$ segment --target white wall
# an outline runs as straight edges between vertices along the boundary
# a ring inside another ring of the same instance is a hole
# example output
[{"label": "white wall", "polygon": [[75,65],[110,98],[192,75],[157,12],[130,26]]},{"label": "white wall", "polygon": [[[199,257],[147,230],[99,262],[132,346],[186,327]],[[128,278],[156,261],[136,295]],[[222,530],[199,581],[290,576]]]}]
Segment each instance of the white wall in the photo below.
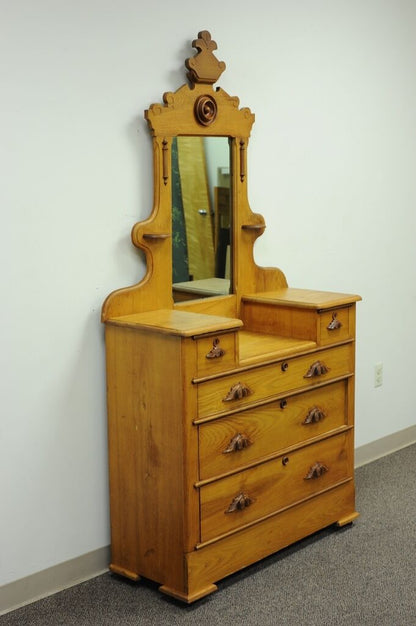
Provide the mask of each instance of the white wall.
[{"label": "white wall", "polygon": [[[0,585],[98,548],[109,543],[103,331],[99,319],[100,305],[110,290],[136,282],[143,274],[142,258],[129,243],[131,225],[147,216],[151,207],[151,150],[142,110],[184,82],[183,60],[192,53],[189,43],[202,28],[210,30],[219,47],[218,56],[228,67],[219,84],[257,116],[249,151],[251,208],[264,215],[269,228],[255,246],[258,263],[282,267],[291,285],[359,293],[365,298],[358,308],[357,393],[357,445],[361,445],[414,424],[413,365],[416,340],[414,317],[416,298],[415,264],[416,46],[413,29],[416,18],[416,4],[411,0],[265,0],[211,1],[209,8],[190,1],[143,3],[133,0],[14,0],[1,0],[0,65],[1,112],[2,310],[1,338],[2,382],[1,450]],[[384,362],[384,387],[373,388],[373,364]]]}]

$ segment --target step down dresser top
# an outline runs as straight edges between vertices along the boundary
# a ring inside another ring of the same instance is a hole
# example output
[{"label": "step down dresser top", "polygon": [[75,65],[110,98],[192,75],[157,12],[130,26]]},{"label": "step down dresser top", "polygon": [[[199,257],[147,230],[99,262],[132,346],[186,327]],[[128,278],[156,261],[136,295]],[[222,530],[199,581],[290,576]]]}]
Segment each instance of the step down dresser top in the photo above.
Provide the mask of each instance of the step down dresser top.
[{"label": "step down dresser top", "polygon": [[[346,525],[356,519],[353,466],[354,416],[355,308],[360,296],[290,288],[281,269],[257,267],[253,257],[253,244],[266,227],[262,216],[251,212],[247,199],[247,148],[254,116],[248,108],[240,108],[238,99],[213,86],[226,66],[215,57],[216,45],[207,31],[201,31],[193,44],[198,53],[186,60],[189,84],[163,96],[163,104],[153,104],[145,113],[153,139],[154,183],[154,207],[148,219],[133,226],[132,242],[146,254],[147,272],[141,283],[112,292],[103,304],[102,317],[106,334],[110,487],[112,552],[111,571],[134,580],[144,577],[159,583],[161,591],[190,604],[215,590],[217,581],[330,524]],[[228,152],[228,163],[215,163],[219,178],[210,186],[207,174],[210,160],[206,147],[208,138],[223,138]],[[179,206],[183,225],[178,229],[175,216]],[[200,259],[211,264],[209,270],[199,268]],[[180,264],[186,273],[175,274]]]}]

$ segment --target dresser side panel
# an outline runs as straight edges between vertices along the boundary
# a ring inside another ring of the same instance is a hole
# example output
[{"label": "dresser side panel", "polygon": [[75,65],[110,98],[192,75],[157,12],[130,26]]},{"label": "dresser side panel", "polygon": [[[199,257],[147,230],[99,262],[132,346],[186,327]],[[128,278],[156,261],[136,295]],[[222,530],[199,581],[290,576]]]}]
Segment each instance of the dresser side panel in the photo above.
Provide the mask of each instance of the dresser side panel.
[{"label": "dresser side panel", "polygon": [[111,523],[112,541],[112,565],[115,571],[126,570],[161,582],[174,577],[180,586],[185,578],[183,561],[184,505],[183,466],[184,461],[182,416],[183,404],[181,377],[181,338],[114,326],[106,326],[109,453]]}]

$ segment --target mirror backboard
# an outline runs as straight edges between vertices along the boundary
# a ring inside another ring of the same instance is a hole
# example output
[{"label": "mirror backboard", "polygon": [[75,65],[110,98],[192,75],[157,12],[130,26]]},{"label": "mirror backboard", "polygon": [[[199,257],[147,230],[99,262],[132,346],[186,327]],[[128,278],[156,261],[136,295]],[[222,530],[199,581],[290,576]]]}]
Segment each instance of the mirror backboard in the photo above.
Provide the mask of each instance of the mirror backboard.
[{"label": "mirror backboard", "polygon": [[207,30],[201,31],[192,43],[198,53],[185,61],[189,83],[172,92],[163,94],[163,103],[152,104],[145,114],[153,139],[154,189],[153,209],[148,219],[133,225],[132,243],[145,252],[147,267],[146,276],[136,285],[115,291],[107,299],[103,308],[103,321],[112,316],[127,315],[151,310],[190,307],[200,310],[207,306],[218,314],[237,315],[242,295],[287,286],[286,279],[278,268],[261,268],[254,262],[253,249],[256,238],[263,233],[265,226],[262,216],[251,211],[247,198],[247,148],[254,117],[249,108],[239,108],[239,98],[213,86],[226,67],[212,54],[217,47]]}]

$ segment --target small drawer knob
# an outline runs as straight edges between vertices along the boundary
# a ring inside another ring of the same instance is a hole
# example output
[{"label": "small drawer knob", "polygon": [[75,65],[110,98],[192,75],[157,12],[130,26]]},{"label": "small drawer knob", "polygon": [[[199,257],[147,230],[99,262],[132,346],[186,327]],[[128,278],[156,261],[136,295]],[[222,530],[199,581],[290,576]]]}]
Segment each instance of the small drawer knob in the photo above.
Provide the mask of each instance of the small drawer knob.
[{"label": "small drawer knob", "polygon": [[281,364],[281,368],[282,372],[286,372],[287,371],[289,367],[289,363],[288,362],[284,362]]},{"label": "small drawer knob", "polygon": [[220,339],[216,337],[213,341],[213,345],[210,351],[206,354],[206,358],[208,359],[212,359],[219,358],[223,356],[224,356],[225,352],[220,346]]},{"label": "small drawer knob", "polygon": [[284,456],[282,459],[282,465],[285,466],[289,463],[289,458],[288,456]]},{"label": "small drawer knob", "polygon": [[282,399],[280,402],[280,408],[283,409],[287,408],[288,402],[286,399]]},{"label": "small drawer knob", "polygon": [[327,330],[332,331],[338,329],[342,327],[342,323],[338,320],[336,311],[333,313],[332,314],[332,319],[330,323],[328,324],[327,329]]}]

